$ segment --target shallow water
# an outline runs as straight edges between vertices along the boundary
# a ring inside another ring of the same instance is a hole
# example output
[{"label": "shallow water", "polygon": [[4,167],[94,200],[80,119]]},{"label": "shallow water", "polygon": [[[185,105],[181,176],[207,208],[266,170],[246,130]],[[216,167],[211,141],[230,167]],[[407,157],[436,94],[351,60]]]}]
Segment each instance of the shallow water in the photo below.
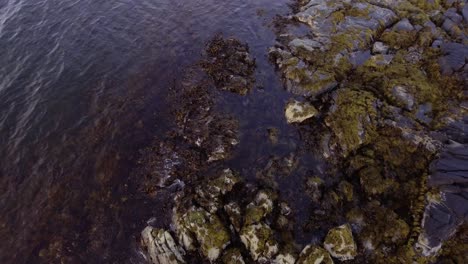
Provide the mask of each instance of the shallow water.
[{"label": "shallow water", "polygon": [[[264,168],[270,155],[286,156],[293,152],[301,152],[298,132],[281,118],[284,104],[290,96],[283,89],[281,82],[267,56],[268,47],[274,46],[273,17],[290,12],[286,0],[230,1],[196,0],[191,1],[173,0],[70,1],[66,0],[0,0],[0,7],[0,151],[0,234],[2,238],[0,253],[0,263],[22,263],[53,262],[58,260],[40,256],[65,256],[66,263],[129,262],[134,238],[145,225],[145,221],[157,213],[151,200],[136,190],[130,176],[141,149],[155,136],[163,135],[170,123],[164,99],[167,91],[186,67],[198,61],[207,41],[217,33],[235,37],[249,44],[251,54],[257,61],[257,87],[246,97],[225,93],[217,102],[222,110],[240,119],[241,144],[226,165],[239,171],[249,179],[254,180],[255,170]],[[299,157],[308,170],[279,181],[284,185],[285,196],[298,206],[305,206],[295,189],[302,176],[320,169],[312,156]],[[267,130],[271,126],[280,130],[280,144],[273,146],[267,141]]]}]

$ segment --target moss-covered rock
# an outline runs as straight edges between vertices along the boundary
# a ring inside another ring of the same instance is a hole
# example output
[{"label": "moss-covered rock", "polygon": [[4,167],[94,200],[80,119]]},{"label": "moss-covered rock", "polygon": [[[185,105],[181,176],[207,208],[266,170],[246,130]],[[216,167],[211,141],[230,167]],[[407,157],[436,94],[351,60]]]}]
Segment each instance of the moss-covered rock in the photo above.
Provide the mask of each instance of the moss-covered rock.
[{"label": "moss-covered rock", "polygon": [[333,96],[333,104],[325,120],[326,124],[334,134],[333,143],[334,147],[341,149],[343,156],[347,156],[361,145],[370,143],[376,135],[378,113],[377,108],[378,100],[369,92],[361,90],[349,88],[344,88],[337,91]]},{"label": "moss-covered rock", "polygon": [[245,262],[240,250],[236,248],[232,248],[230,249],[229,249],[223,254],[222,259],[223,264],[245,264]]},{"label": "moss-covered rock", "polygon": [[226,227],[217,215],[209,213],[203,209],[193,206],[183,214],[176,214],[174,221],[176,230],[179,236],[179,240],[183,243],[185,248],[189,250],[195,250],[195,240],[200,247],[201,253],[207,258],[212,261],[218,259],[222,251],[230,242],[230,234]]},{"label": "moss-covered rock", "polygon": [[243,244],[248,249],[250,253],[252,258],[256,261],[260,259],[270,259],[277,254],[279,249],[278,244],[274,237],[273,231],[269,226],[264,223],[256,223],[258,224],[247,225],[243,227],[240,233],[240,237]]},{"label": "moss-covered rock", "polygon": [[218,209],[222,207],[221,200],[222,196],[231,191],[235,184],[239,182],[239,178],[229,169],[225,169],[218,178],[216,178],[210,181],[205,185],[199,186],[196,187],[196,193],[195,200],[204,208],[211,213],[215,213]]},{"label": "moss-covered rock", "polygon": [[271,191],[265,190],[260,190],[256,195],[253,202],[249,203],[246,208],[245,217],[245,225],[248,225],[256,223],[260,221],[269,214],[273,211],[273,203],[277,196]]},{"label": "moss-covered rock", "polygon": [[309,245],[304,248],[300,254],[297,264],[332,264],[334,263],[328,252],[324,249],[323,248],[311,245]]},{"label": "moss-covered rock", "polygon": [[315,116],[318,112],[316,108],[312,105],[310,103],[293,100],[289,102],[286,106],[285,113],[286,118],[288,123],[300,123],[310,118]]},{"label": "moss-covered rock", "polygon": [[331,229],[328,233],[325,239],[324,244],[325,249],[334,257],[342,261],[354,259],[357,254],[357,247],[355,242],[353,236],[351,228],[349,224],[346,224],[341,226]]}]

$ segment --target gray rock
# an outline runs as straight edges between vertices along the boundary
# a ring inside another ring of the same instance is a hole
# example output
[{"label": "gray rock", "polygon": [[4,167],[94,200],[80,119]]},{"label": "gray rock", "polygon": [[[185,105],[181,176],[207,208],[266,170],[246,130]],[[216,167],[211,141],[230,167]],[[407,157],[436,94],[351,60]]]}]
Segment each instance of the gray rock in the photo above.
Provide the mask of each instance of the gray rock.
[{"label": "gray rock", "polygon": [[457,24],[451,20],[452,19],[446,18],[442,25],[442,29],[444,29],[448,34],[454,38],[462,37],[463,33],[463,32]]},{"label": "gray rock", "polygon": [[432,112],[432,104],[430,103],[420,104],[419,106],[416,113],[416,118],[420,121],[426,124],[429,124],[432,120],[431,116]]},{"label": "gray rock", "polygon": [[407,88],[399,85],[398,85],[394,87],[393,86],[392,93],[394,97],[401,103],[405,105],[405,109],[409,110],[409,111],[413,110],[414,102],[414,96],[408,92]]},{"label": "gray rock", "polygon": [[422,223],[423,231],[418,239],[417,247],[427,256],[436,254],[441,247],[443,242],[451,237],[462,223],[468,221],[468,146],[454,142],[447,146],[440,158],[432,163],[431,168],[432,174],[428,182],[430,186],[439,187],[441,191],[439,196],[434,197],[433,195],[427,197],[428,203],[425,210]]},{"label": "gray rock", "polygon": [[157,229],[150,226],[147,226],[141,233],[142,240],[142,244],[146,249],[147,253],[149,257],[150,263],[155,264],[174,264],[185,263],[183,256],[185,253],[183,249],[178,245],[176,243],[173,238],[169,232],[161,229]]},{"label": "gray rock", "polygon": [[462,12],[464,19],[465,23],[468,23],[468,5],[466,4],[465,4],[462,10]]},{"label": "gray rock", "polygon": [[401,20],[398,23],[393,26],[393,30],[396,31],[412,31],[416,29],[414,27],[407,18],[405,18]]},{"label": "gray rock", "polygon": [[314,40],[308,39],[297,39],[299,38],[292,40],[288,45],[291,50],[293,53],[297,53],[300,49],[305,50],[311,52],[320,48],[323,47],[323,44]]},{"label": "gray rock", "polygon": [[352,52],[349,57],[349,60],[353,66],[355,68],[363,64],[369,59],[372,57],[371,52],[368,50],[364,50],[366,51],[360,51]]},{"label": "gray rock", "polygon": [[442,154],[440,158],[434,162],[431,166],[434,173],[430,176],[429,184],[433,186],[447,185],[460,184],[468,184],[468,145],[464,145],[457,143],[452,143],[451,145],[447,146],[446,151]]},{"label": "gray rock", "polygon": [[388,52],[389,47],[382,42],[376,42],[373,44],[372,51],[375,54],[387,54]]},{"label": "gray rock", "polygon": [[458,11],[454,8],[449,8],[444,14],[445,17],[451,19],[454,23],[458,24],[462,23],[463,19],[463,17],[456,12]]},{"label": "gray rock", "polygon": [[465,62],[468,61],[468,46],[458,43],[451,42],[453,43],[445,43],[441,45],[441,49],[444,55],[444,56],[440,57],[438,62],[441,68],[441,72],[444,74],[451,74],[454,72],[459,71],[465,66]]}]

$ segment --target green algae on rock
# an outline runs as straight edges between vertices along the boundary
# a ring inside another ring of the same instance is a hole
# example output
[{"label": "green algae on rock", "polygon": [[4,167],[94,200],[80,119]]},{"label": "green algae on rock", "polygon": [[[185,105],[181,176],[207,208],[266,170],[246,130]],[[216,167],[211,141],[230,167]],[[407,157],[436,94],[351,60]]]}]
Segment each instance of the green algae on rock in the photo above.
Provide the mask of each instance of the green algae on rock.
[{"label": "green algae on rock", "polygon": [[273,203],[276,198],[272,191],[261,190],[257,194],[253,202],[249,203],[246,208],[245,215],[245,224],[248,225],[256,223],[260,221],[269,214],[273,211]]},{"label": "green algae on rock", "polygon": [[188,249],[195,249],[194,241],[197,241],[204,256],[212,261],[218,259],[222,251],[230,242],[230,233],[217,215],[211,214],[203,209],[198,208],[194,207],[189,208],[185,214],[178,216],[176,213],[174,223],[176,224],[175,228],[179,235],[179,240],[184,241],[185,247]]},{"label": "green algae on rock", "polygon": [[334,257],[342,261],[348,260],[352,260],[357,254],[357,247],[352,234],[351,228],[349,224],[346,224],[341,226],[331,229],[328,233],[325,239],[324,244],[324,248]]},{"label": "green algae on rock", "polygon": [[225,169],[222,173],[220,177],[210,181],[205,185],[196,187],[196,193],[195,200],[204,208],[211,213],[215,213],[221,206],[221,196],[231,191],[235,184],[239,182],[239,178],[229,169]]},{"label": "green algae on rock", "polygon": [[325,120],[326,125],[330,128],[334,136],[332,145],[339,147],[344,156],[348,156],[352,152],[356,150],[363,144],[367,144],[371,142],[376,135],[377,123],[377,107],[378,101],[371,92],[349,88],[343,88],[333,94],[333,99],[334,103],[331,108]]},{"label": "green algae on rock", "polygon": [[332,264],[334,263],[328,252],[324,249],[320,247],[309,245],[304,248],[300,254],[297,264]]},{"label": "green algae on rock", "polygon": [[225,264],[245,264],[244,258],[243,257],[239,249],[235,248],[231,248],[231,249],[226,250],[222,257],[222,262]]},{"label": "green algae on rock", "polygon": [[240,237],[242,242],[249,251],[253,259],[256,261],[260,259],[264,259],[266,260],[270,259],[278,253],[278,244],[274,237],[274,233],[270,227],[264,223],[256,223],[258,224],[247,225],[243,227],[240,233]]}]

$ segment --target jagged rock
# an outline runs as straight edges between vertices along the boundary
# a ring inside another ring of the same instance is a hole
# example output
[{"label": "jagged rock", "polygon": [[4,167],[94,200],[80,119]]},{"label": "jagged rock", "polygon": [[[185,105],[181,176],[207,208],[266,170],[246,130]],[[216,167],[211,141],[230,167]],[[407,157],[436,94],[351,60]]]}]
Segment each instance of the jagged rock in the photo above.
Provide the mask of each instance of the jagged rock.
[{"label": "jagged rock", "polygon": [[150,226],[147,226],[141,233],[143,247],[146,248],[147,254],[148,252],[149,259],[152,264],[176,264],[185,263],[183,256],[185,253],[183,249],[178,245],[176,243],[173,238],[169,232],[161,229],[157,229]]},{"label": "jagged rock", "polygon": [[229,204],[224,205],[224,209],[229,218],[230,221],[232,225],[237,232],[239,232],[242,226],[242,220],[243,216],[242,214],[242,210],[238,203],[234,202],[227,203]]},{"label": "jagged rock", "polygon": [[349,224],[346,224],[341,226],[331,229],[328,233],[325,239],[324,244],[325,249],[334,257],[342,261],[348,260],[352,260],[357,254],[357,247],[352,234],[351,228]]},{"label": "jagged rock", "polygon": [[300,123],[316,115],[318,111],[317,110],[311,103],[295,101],[296,100],[289,102],[286,107],[285,114],[288,123]]},{"label": "jagged rock", "polygon": [[429,185],[439,187],[441,191],[437,196],[427,196],[428,201],[422,222],[423,231],[420,235],[416,247],[420,249],[425,256],[435,255],[441,247],[443,242],[451,237],[462,223],[468,220],[468,191],[466,186],[468,185],[468,146],[457,143],[453,143],[447,146],[439,159],[433,162],[431,166],[433,172],[429,180]]},{"label": "jagged rock", "polygon": [[231,191],[235,184],[239,182],[239,178],[233,174],[232,170],[228,169],[222,170],[222,175],[216,179],[212,180],[205,185],[196,187],[196,194],[195,198],[197,202],[209,212],[214,214],[218,209],[222,207],[221,200],[221,196]]},{"label": "jagged rock", "polygon": [[274,237],[273,232],[269,226],[264,223],[259,223],[251,225],[247,225],[243,227],[240,233],[240,237],[242,242],[249,251],[252,257],[255,261],[263,259],[270,259],[274,257],[278,252],[278,244]]},{"label": "jagged rock", "polygon": [[323,248],[311,245],[307,245],[302,251],[296,264],[332,264],[334,263],[328,252],[324,249]]},{"label": "jagged rock", "polygon": [[259,191],[256,196],[253,202],[247,205],[245,216],[245,224],[248,225],[259,222],[265,217],[273,211],[273,206],[274,198],[272,193],[268,191]]},{"label": "jagged rock", "polygon": [[196,240],[202,254],[211,261],[218,259],[222,251],[230,242],[230,234],[224,224],[217,215],[209,213],[203,209],[192,206],[183,214],[176,212],[174,216],[174,221],[176,232],[178,233],[179,241],[182,241],[184,248],[191,251],[196,249],[194,245]]}]

